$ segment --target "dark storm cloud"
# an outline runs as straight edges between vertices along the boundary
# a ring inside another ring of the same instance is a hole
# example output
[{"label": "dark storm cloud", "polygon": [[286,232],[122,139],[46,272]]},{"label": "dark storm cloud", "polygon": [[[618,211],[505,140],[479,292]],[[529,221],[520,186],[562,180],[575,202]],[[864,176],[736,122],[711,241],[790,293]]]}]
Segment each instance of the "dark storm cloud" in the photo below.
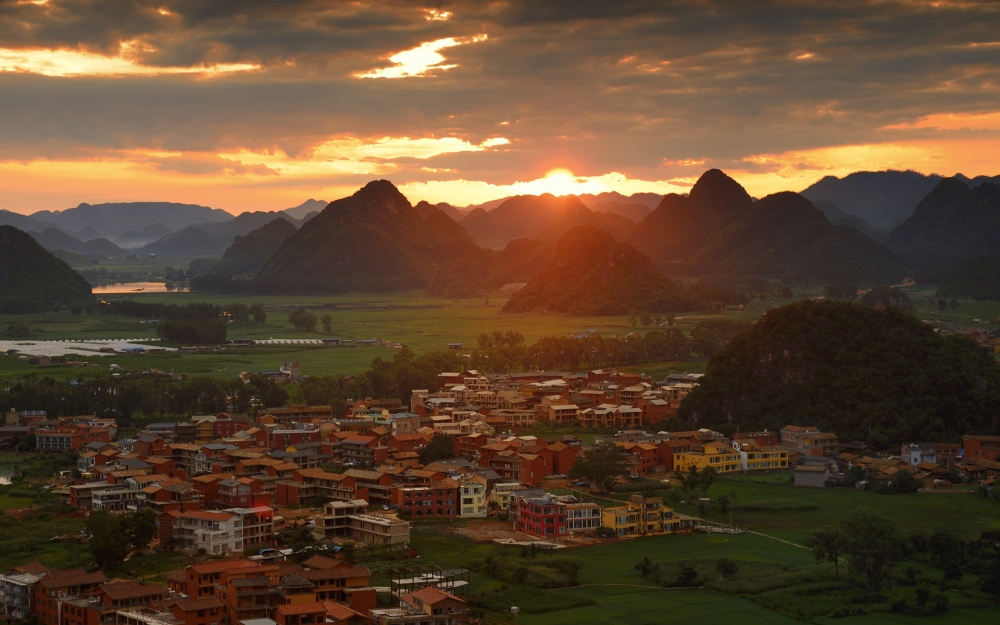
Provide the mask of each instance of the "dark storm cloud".
[{"label": "dark storm cloud", "polygon": [[[77,49],[117,54],[121,40],[139,40],[155,49],[141,54],[144,64],[162,66],[247,62],[263,66],[259,73],[204,80],[189,77],[67,78],[0,74],[0,158],[65,155],[90,149],[153,146],[182,150],[279,147],[294,155],[332,135],[381,136],[458,136],[475,143],[492,136],[507,136],[513,144],[499,153],[436,157],[424,165],[447,168],[477,167],[482,179],[508,180],[520,170],[562,159],[595,174],[615,170],[655,176],[665,160],[699,156],[721,163],[739,162],[743,156],[893,137],[881,128],[932,113],[995,110],[1000,86],[1000,14],[990,2],[660,2],[629,1],[370,3],[302,1],[50,1],[46,7],[0,0],[0,47]],[[443,49],[446,62],[460,67],[417,78],[359,80],[351,74],[388,66],[386,56],[437,39],[487,34],[489,40]],[[429,8],[453,13],[449,20],[426,20]]]}]

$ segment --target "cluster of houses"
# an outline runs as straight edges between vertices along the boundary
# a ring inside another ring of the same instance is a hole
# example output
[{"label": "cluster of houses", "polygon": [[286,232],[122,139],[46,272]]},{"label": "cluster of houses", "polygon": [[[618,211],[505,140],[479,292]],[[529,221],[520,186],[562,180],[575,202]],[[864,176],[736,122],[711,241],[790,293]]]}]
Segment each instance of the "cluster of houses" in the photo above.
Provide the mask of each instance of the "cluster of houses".
[{"label": "cluster of houses", "polygon": [[33,622],[57,625],[219,625],[226,622],[235,625],[457,625],[475,622],[466,606],[466,600],[454,594],[454,584],[431,578],[422,581],[420,587],[397,593],[397,605],[391,608],[377,607],[376,589],[370,585],[370,571],[367,567],[353,565],[342,559],[316,554],[298,564],[277,551],[273,556],[208,560],[166,574],[166,585],[127,579],[110,579],[100,570],[88,573],[82,569],[53,570],[37,562],[16,567],[0,574],[0,617],[7,621]]},{"label": "cluster of houses", "polygon": [[[0,605],[7,620],[35,620],[46,625],[218,625],[223,621],[253,625],[313,625],[319,623],[465,623],[470,616],[454,586],[435,582],[396,593],[398,606],[378,608],[367,569],[318,555],[297,565],[273,549],[275,533],[290,524],[307,529],[317,541],[402,546],[410,541],[410,522],[425,519],[501,519],[527,540],[558,540],[594,534],[628,537],[691,531],[696,521],[669,508],[659,498],[634,495],[628,501],[605,507],[587,497],[547,492],[543,485],[567,485],[566,475],[589,448],[573,435],[545,438],[518,434],[517,429],[543,420],[604,429],[595,442],[613,444],[625,450],[626,470],[619,481],[653,479],[679,471],[714,469],[718,474],[794,470],[796,485],[829,486],[857,465],[873,480],[889,480],[906,470],[929,488],[964,475],[990,486],[1000,470],[1000,436],[966,436],[963,444],[910,444],[891,457],[875,454],[862,443],[840,443],[835,435],[805,426],[726,435],[707,429],[678,432],[655,431],[699,381],[696,375],[678,374],[655,383],[639,375],[600,370],[582,374],[547,372],[486,376],[474,371],[441,374],[439,391],[414,390],[409,402],[368,398],[352,402],[336,415],[331,406],[292,405],[262,409],[256,416],[225,414],[193,416],[189,421],[153,423],[137,435],[118,439],[116,421],[89,415],[51,419],[43,412],[8,412],[0,433],[0,446],[33,435],[38,451],[78,451],[78,469],[54,490],[79,509],[129,513],[149,508],[157,516],[156,545],[229,560],[206,561],[168,575],[168,586],[106,579],[102,572],[55,571],[34,563],[0,574]],[[450,437],[454,457],[421,462],[421,452],[441,434]],[[233,560],[248,549],[266,554]],[[286,520],[291,508],[298,519]]]}]

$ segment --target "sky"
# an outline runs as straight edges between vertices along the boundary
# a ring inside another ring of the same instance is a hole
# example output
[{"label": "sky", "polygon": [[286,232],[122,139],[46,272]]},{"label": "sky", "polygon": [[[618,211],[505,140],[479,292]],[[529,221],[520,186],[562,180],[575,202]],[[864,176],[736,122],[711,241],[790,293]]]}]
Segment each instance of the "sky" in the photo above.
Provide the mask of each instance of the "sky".
[{"label": "sky", "polygon": [[411,2],[280,0],[0,0],[0,208],[25,214],[107,201],[174,201],[207,205],[233,212],[285,209],[312,198],[330,201],[350,194],[372,179],[390,179],[409,199],[467,205],[522,193],[686,192],[704,169],[721,168],[758,197],[781,190],[800,190],[824,176],[890,168],[972,176],[1000,174],[1000,3],[969,0],[690,1],[592,0]]}]

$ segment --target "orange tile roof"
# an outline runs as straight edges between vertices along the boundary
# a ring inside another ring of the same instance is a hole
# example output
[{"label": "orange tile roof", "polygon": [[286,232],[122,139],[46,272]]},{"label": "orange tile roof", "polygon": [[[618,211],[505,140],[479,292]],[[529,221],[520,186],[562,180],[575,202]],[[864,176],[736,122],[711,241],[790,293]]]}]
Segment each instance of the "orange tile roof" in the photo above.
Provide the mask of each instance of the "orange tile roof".
[{"label": "orange tile roof", "polygon": [[451,594],[432,586],[427,586],[418,590],[411,592],[410,596],[423,602],[433,605],[445,600],[455,600],[464,603],[461,599]]},{"label": "orange tile roof", "polygon": [[316,613],[326,613],[326,607],[320,602],[312,602],[314,603],[294,604],[287,604],[278,606],[277,611],[286,616],[311,614]]}]

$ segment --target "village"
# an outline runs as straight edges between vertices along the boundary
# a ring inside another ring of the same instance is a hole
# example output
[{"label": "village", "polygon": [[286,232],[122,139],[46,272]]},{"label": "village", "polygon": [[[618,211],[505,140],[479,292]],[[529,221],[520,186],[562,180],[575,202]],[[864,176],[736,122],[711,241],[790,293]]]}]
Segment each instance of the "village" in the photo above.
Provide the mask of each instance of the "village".
[{"label": "village", "polygon": [[[150,546],[198,556],[196,564],[166,574],[166,584],[108,578],[102,570],[53,570],[39,563],[27,563],[0,574],[0,614],[4,619],[58,625],[219,625],[309,625],[324,623],[398,625],[475,623],[467,604],[468,584],[461,571],[412,573],[406,582],[377,588],[367,567],[347,561],[338,550],[345,545],[407,546],[414,526],[430,521],[473,521],[456,530],[477,540],[556,549],[643,536],[719,530],[718,523],[678,512],[660,497],[639,490],[624,501],[607,499],[596,482],[573,477],[575,467],[608,445],[621,450],[621,470],[607,478],[617,484],[669,482],[690,474],[790,474],[795,487],[947,489],[972,482],[991,492],[1000,467],[1000,437],[967,435],[961,444],[915,441],[895,450],[874,450],[863,442],[843,442],[816,427],[789,425],[778,432],[663,431],[660,426],[675,415],[681,400],[699,384],[699,374],[672,374],[657,382],[641,374],[596,369],[585,374],[554,371],[487,375],[474,371],[439,374],[439,391],[414,390],[408,403],[386,398],[355,400],[337,415],[330,405],[263,407],[255,414],[197,415],[187,421],[152,423],[135,436],[119,437],[116,420],[89,415],[49,419],[45,411],[11,410],[0,428],[0,446],[33,439],[37,452],[78,452],[77,467],[52,480],[52,491],[78,510],[128,515],[151,509],[157,528]],[[301,528],[328,551],[300,558],[276,540],[280,529]],[[288,363],[272,376],[285,385],[302,380],[298,363]],[[577,434],[531,435],[540,426],[575,429]]]}]

